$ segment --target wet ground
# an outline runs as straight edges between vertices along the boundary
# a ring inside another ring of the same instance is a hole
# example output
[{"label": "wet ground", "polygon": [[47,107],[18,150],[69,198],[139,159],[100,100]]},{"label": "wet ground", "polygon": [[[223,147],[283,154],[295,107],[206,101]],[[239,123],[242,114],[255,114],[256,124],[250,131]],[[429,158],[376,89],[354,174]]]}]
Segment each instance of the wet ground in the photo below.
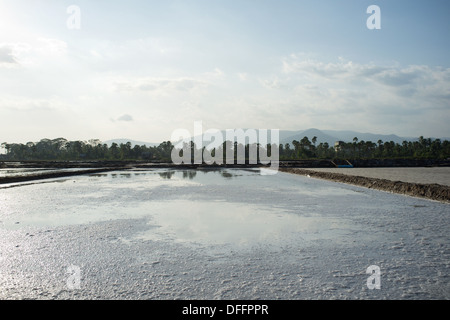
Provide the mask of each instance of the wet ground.
[{"label": "wet ground", "polygon": [[450,167],[393,167],[389,168],[383,167],[385,168],[323,168],[305,169],[321,172],[339,173],[349,175],[354,175],[372,178],[384,179],[414,183],[429,184],[434,184],[434,183],[442,185],[450,186]]},{"label": "wet ground", "polygon": [[[260,175],[258,170],[159,170],[130,170],[42,181],[24,185],[9,185],[0,189],[0,299],[7,299],[333,299],[450,299],[449,204],[415,198],[279,172],[275,175]],[[367,285],[367,267],[379,265],[381,288],[370,290]]]}]

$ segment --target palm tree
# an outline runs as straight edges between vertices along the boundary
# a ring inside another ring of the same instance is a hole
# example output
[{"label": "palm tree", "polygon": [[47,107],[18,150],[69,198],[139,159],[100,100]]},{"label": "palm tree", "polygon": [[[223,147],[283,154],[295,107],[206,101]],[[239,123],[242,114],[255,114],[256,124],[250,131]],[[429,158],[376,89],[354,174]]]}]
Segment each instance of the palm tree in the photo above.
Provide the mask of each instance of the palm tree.
[{"label": "palm tree", "polygon": [[293,140],[292,143],[294,147],[294,157],[299,156],[299,153],[300,145],[299,141],[295,140]]},{"label": "palm tree", "polygon": [[306,137],[303,137],[300,141],[301,146],[304,148],[304,147],[308,147],[309,150],[311,146],[311,143],[308,138],[309,137],[304,136]]},{"label": "palm tree", "polygon": [[353,155],[356,159],[356,145],[358,141],[358,139],[359,138],[355,137],[353,139]]}]

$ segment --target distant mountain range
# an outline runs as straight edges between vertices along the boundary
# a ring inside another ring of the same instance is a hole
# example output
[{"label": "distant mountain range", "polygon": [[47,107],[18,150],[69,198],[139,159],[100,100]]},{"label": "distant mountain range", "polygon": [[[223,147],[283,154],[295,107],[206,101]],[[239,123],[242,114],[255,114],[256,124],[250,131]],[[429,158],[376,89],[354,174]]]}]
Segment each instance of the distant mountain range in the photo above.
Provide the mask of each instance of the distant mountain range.
[{"label": "distant mountain range", "polygon": [[[295,140],[299,141],[306,136],[311,141],[315,135],[317,139],[316,145],[327,142],[331,147],[336,141],[353,142],[353,137],[357,137],[359,141],[371,141],[375,143],[379,140],[386,142],[391,141],[400,144],[404,141],[417,141],[419,137],[401,137],[394,134],[384,135],[386,134],[363,133],[354,131],[326,130],[322,130],[311,128],[312,129],[294,131],[290,130],[279,130],[279,142],[283,144],[288,143],[292,145],[292,141]],[[114,142],[118,144],[130,142],[132,146],[136,145],[157,146],[161,143],[154,143],[138,141],[122,138],[120,139],[114,139],[102,142],[109,146]],[[442,140],[450,140],[450,138],[439,138]],[[223,137],[225,138],[225,130],[222,130]]]},{"label": "distant mountain range", "polygon": [[288,143],[292,144],[292,140],[299,140],[306,136],[311,141],[314,136],[316,136],[317,140],[316,144],[324,143],[326,142],[330,145],[334,145],[335,141],[353,142],[353,138],[357,137],[359,141],[371,141],[375,143],[379,140],[382,140],[383,142],[392,141],[400,144],[404,141],[414,141],[418,140],[418,137],[401,137],[394,134],[385,135],[383,134],[363,133],[354,131],[322,130],[312,128],[307,130],[291,131],[280,131],[280,143]]}]

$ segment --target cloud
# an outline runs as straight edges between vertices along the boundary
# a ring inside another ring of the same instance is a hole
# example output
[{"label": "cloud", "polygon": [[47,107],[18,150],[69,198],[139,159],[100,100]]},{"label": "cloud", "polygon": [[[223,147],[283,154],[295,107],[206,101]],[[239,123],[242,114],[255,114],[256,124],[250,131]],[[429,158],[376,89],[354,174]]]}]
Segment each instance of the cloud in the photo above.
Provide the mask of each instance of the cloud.
[{"label": "cloud", "polygon": [[0,65],[11,67],[14,66],[35,66],[40,65],[48,67],[48,65],[53,63],[58,60],[68,62],[61,59],[67,56],[68,47],[66,42],[57,39],[45,38],[39,38],[31,43],[22,42],[10,43],[4,43],[0,44]]},{"label": "cloud", "polygon": [[178,78],[138,78],[114,81],[114,85],[115,91],[122,92],[130,91],[131,92],[145,92],[158,95],[169,95],[175,92],[188,92],[203,88],[209,85],[206,81],[189,77],[180,77]]},{"label": "cloud", "polygon": [[265,88],[270,89],[278,89],[281,87],[280,84],[279,78],[275,76],[274,78],[268,79],[262,78],[264,79],[259,79],[259,83]]},{"label": "cloud", "polygon": [[412,84],[416,81],[426,76],[426,71],[420,69],[416,67],[405,69],[396,69],[392,68],[386,69],[373,75],[374,79],[380,83],[389,86],[396,87],[408,85]]},{"label": "cloud", "polygon": [[217,68],[215,68],[214,71],[210,72],[208,72],[204,73],[205,78],[214,79],[220,78],[224,76],[225,75],[223,71],[221,69]]},{"label": "cloud", "polygon": [[59,98],[55,97],[51,97],[47,99],[38,98],[16,97],[7,95],[3,95],[0,99],[0,108],[14,112],[21,112],[44,111],[48,111],[48,112],[60,110],[62,111],[67,110],[67,104]]},{"label": "cloud", "polygon": [[13,47],[8,45],[0,45],[0,64],[6,64],[8,65],[13,64],[11,65],[17,64],[17,60],[15,59],[13,51]]},{"label": "cloud", "polygon": [[301,59],[292,54],[289,58],[282,59],[282,72],[287,75],[293,74],[307,76],[311,79],[333,80],[362,81],[371,83],[376,82],[385,86],[396,87],[418,83],[425,84],[435,83],[438,81],[450,81],[450,68],[444,68],[419,65],[403,66],[379,66],[372,64],[362,64],[344,60],[341,57],[338,62],[325,62],[309,59]]},{"label": "cloud", "polygon": [[282,72],[287,76],[294,76],[297,81],[299,80],[305,83],[311,83],[328,88],[347,88],[349,92],[353,88],[358,88],[364,90],[369,94],[374,93],[386,96],[387,91],[399,97],[410,97],[414,95],[422,97],[433,95],[444,98],[450,96],[450,68],[433,67],[420,65],[402,66],[378,66],[371,64],[361,64],[341,59],[337,62],[325,62],[309,59],[300,59],[294,55],[282,60]]},{"label": "cloud", "polygon": [[65,55],[67,52],[68,47],[67,43],[63,41],[58,39],[48,38],[38,38],[38,43],[35,48],[35,51],[43,55],[48,55],[52,56],[52,57]]},{"label": "cloud", "polygon": [[239,76],[240,81],[246,81],[248,77],[248,74],[246,73],[238,73],[238,78]]},{"label": "cloud", "polygon": [[123,115],[118,118],[117,117],[117,121],[124,121],[128,122],[133,121],[133,117],[132,116],[128,114],[125,114]]},{"label": "cloud", "polygon": [[355,73],[360,70],[359,65],[356,65],[350,61],[345,62],[341,59],[336,63],[326,63],[321,61],[310,59],[302,59],[294,55],[289,56],[289,57],[282,60],[282,71],[286,74],[299,74],[299,73],[310,76],[318,77],[322,77],[330,79],[335,78],[342,78]]}]

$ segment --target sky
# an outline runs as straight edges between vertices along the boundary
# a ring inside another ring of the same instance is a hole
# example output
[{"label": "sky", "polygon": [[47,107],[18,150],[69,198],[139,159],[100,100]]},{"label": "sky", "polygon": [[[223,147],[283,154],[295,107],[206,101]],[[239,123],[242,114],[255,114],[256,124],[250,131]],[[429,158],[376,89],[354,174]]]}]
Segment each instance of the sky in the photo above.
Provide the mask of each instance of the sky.
[{"label": "sky", "polygon": [[[239,128],[299,130],[314,128],[329,130],[350,130],[413,137],[450,137],[450,0],[413,1],[357,0],[151,0],[142,1],[87,0],[0,0],[0,142],[18,143],[63,137],[69,140],[77,140],[126,138],[140,141],[159,142],[169,140],[174,131],[181,128],[193,132],[195,121],[202,121],[203,130]],[[380,7],[380,29],[369,29],[366,21],[375,13],[366,11],[371,4]]]}]

